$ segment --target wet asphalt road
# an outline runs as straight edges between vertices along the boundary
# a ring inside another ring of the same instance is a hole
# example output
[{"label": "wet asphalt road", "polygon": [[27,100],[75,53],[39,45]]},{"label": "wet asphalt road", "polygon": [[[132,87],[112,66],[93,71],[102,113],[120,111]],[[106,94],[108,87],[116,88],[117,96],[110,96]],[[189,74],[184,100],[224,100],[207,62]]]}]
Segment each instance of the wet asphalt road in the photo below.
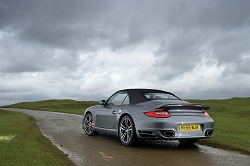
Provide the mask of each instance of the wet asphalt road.
[{"label": "wet asphalt road", "polygon": [[178,166],[182,165],[189,166],[230,166],[250,166],[250,156],[246,156],[241,154],[235,153],[200,145],[196,144],[188,146],[184,146],[178,143],[178,141],[145,141],[140,145],[136,147],[126,147],[122,145],[116,137],[104,135],[101,134],[93,137],[87,136],[81,128],[82,115],[77,115],[43,111],[37,111],[21,109],[9,108],[7,110],[25,113],[35,118],[38,126],[43,134],[48,138],[73,161],[77,165],[82,166],[87,165],[96,166],[94,165],[122,166],[129,165],[152,166],[159,165]]}]

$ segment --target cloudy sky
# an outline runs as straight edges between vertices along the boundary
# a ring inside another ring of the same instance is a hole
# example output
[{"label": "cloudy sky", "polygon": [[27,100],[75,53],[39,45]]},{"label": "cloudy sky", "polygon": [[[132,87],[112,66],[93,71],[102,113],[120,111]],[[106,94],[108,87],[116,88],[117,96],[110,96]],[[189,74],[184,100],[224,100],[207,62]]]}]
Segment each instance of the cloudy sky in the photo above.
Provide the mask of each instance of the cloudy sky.
[{"label": "cloudy sky", "polygon": [[119,89],[130,88],[155,88],[173,92],[182,99],[215,99],[250,96],[250,0],[244,0],[187,0],[183,1],[179,0],[84,0],[0,0],[0,105],[4,105],[19,102],[52,99],[97,100],[104,99]]}]

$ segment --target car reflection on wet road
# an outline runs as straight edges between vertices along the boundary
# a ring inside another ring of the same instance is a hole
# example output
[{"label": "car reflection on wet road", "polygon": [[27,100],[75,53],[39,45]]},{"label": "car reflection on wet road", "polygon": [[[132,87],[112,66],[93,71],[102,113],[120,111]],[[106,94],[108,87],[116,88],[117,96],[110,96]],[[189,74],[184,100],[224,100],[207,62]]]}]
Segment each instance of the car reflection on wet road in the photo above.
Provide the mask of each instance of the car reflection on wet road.
[{"label": "car reflection on wet road", "polygon": [[212,166],[220,166],[224,165],[228,166],[241,165],[250,165],[250,157],[236,153],[213,148],[196,144],[190,145],[189,146],[180,144],[176,141],[148,140],[143,142],[141,145],[133,147],[126,147],[122,145],[116,137],[101,134],[97,136],[87,136],[81,128],[81,124],[82,116],[78,115],[41,111],[36,111],[20,109],[8,109],[5,110],[8,110],[20,112],[33,116],[36,120],[38,126],[44,135],[47,137],[73,161],[77,165],[107,165],[111,166],[136,165],[148,166],[153,165],[169,165],[173,166],[177,165],[194,166]]}]

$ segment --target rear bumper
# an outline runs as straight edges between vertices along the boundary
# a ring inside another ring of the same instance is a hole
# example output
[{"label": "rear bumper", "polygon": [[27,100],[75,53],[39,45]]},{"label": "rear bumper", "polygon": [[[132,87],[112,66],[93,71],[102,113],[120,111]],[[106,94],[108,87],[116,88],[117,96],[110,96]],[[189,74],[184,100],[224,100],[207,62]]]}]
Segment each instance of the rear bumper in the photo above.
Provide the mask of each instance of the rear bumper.
[{"label": "rear bumper", "polygon": [[[138,120],[135,120],[136,133],[139,140],[140,139],[173,139],[186,139],[190,138],[195,139],[207,138],[211,138],[213,134],[214,128],[214,122],[212,118],[200,117],[186,117],[188,116],[182,117],[175,117],[173,116],[169,118],[156,118],[148,117],[142,121]],[[200,126],[200,130],[196,131],[180,131],[178,126],[180,125],[178,124],[199,124]]]},{"label": "rear bumper", "polygon": [[196,139],[207,138],[211,138],[213,134],[213,129],[208,129],[204,132],[198,133],[193,132],[189,132],[183,133],[185,132],[179,133],[181,132],[177,133],[176,134],[174,130],[157,130],[153,131],[145,130],[138,130],[137,133],[137,137],[140,139],[167,139],[171,140],[178,139],[186,139],[191,138]]}]

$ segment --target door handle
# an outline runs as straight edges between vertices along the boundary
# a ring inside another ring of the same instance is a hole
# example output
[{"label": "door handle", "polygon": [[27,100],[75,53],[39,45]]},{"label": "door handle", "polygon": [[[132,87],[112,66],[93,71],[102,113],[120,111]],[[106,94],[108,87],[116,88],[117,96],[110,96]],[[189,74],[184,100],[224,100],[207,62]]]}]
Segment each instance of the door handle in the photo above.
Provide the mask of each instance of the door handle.
[{"label": "door handle", "polygon": [[113,112],[112,110],[112,114],[116,114],[116,113],[115,109]]}]

